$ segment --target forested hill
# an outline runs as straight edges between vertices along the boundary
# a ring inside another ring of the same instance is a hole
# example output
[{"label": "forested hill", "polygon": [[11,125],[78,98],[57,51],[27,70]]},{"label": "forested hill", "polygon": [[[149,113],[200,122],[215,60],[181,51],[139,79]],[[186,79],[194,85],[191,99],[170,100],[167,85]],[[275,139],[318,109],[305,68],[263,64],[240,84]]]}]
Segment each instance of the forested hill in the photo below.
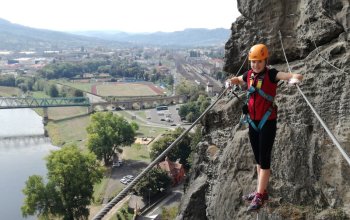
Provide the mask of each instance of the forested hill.
[{"label": "forested hill", "polygon": [[230,33],[229,29],[220,28],[214,29],[194,28],[192,29],[186,29],[182,31],[168,32],[142,33],[134,34],[122,32],[114,31],[94,31],[74,32],[74,33],[86,36],[97,37],[108,40],[115,40],[123,42],[127,42],[141,44],[157,45],[166,46],[202,46],[223,45],[229,39]]},{"label": "forested hill", "polygon": [[115,41],[109,41],[101,39],[90,37],[82,36],[66,33],[55,31],[41,29],[37,29],[28,27],[21,25],[12,23],[6,20],[0,18],[0,50],[16,50],[35,49],[54,50],[74,47],[87,46],[99,46],[108,45],[109,47],[114,46],[121,46],[123,45]]},{"label": "forested hill", "polygon": [[221,28],[215,29],[186,29],[182,31],[170,32],[143,33],[133,34],[117,31],[87,31],[67,33],[63,32],[32,28],[17,24],[12,23],[6,20],[0,18],[0,50],[19,50],[32,49],[55,50],[76,47],[86,46],[94,47],[98,46],[117,47],[125,47],[134,43],[141,45],[175,46],[184,46],[188,47],[199,46],[204,46],[223,45],[228,39],[230,35],[230,30]]}]

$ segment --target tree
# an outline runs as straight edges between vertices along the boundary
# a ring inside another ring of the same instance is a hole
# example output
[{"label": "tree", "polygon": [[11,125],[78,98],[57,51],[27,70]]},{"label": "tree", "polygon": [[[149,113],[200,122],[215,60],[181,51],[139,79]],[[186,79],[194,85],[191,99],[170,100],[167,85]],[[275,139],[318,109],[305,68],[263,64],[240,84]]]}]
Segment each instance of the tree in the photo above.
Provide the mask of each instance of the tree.
[{"label": "tree", "polygon": [[[189,167],[189,164],[188,159],[191,152],[191,146],[190,148],[191,141],[191,137],[190,139],[189,135],[185,135],[181,141],[171,150],[167,156],[172,161],[176,161],[174,160],[180,159],[180,163],[183,164],[186,169],[190,168]],[[171,143],[175,141],[175,139],[181,135],[184,130],[183,128],[178,128],[170,134],[167,135],[159,139],[155,142],[153,144],[150,152],[150,156],[152,160],[153,160],[161,154]]]},{"label": "tree", "polygon": [[186,116],[186,121],[190,122],[194,122],[196,119],[196,118],[193,112],[189,112]]},{"label": "tree", "polygon": [[3,75],[5,76],[0,76],[0,86],[4,86],[15,87],[16,85],[16,81],[14,76],[10,75]]},{"label": "tree", "polygon": [[114,155],[119,151],[122,145],[129,145],[133,143],[135,138],[135,132],[131,125],[122,117],[114,115],[111,111],[107,113],[96,113],[91,116],[91,122],[87,128],[88,136],[88,148],[93,152],[94,152],[99,160],[103,160],[106,165],[110,163]]},{"label": "tree", "polygon": [[135,187],[135,192],[139,195],[146,199],[149,197],[152,197],[161,192],[167,189],[168,189],[171,184],[171,180],[167,173],[159,168],[153,168],[149,173],[149,174],[143,177]]},{"label": "tree", "polygon": [[165,80],[166,84],[172,86],[174,83],[174,79],[172,75],[167,75],[165,78]]},{"label": "tree", "polygon": [[63,218],[64,220],[81,219],[87,219],[90,211],[87,207],[91,202],[93,195],[93,186],[101,180],[103,176],[103,170],[97,162],[96,157],[93,153],[81,153],[77,146],[65,146],[60,150],[54,151],[46,158],[47,162],[46,166],[48,170],[47,179],[47,184],[45,184],[43,178],[37,175],[30,176],[26,182],[23,191],[25,197],[23,206],[21,208],[22,214],[25,218],[30,215],[36,215],[50,220],[54,217]]},{"label": "tree", "polygon": [[83,91],[75,89],[73,93],[73,96],[76,97],[84,97],[84,95]]},{"label": "tree", "polygon": [[139,130],[139,125],[135,122],[133,120],[130,124],[136,134],[136,131]]},{"label": "tree", "polygon": [[25,83],[22,83],[18,84],[18,86],[24,94],[25,93],[28,91],[28,88],[26,84]]},{"label": "tree", "polygon": [[163,220],[169,220],[176,219],[178,211],[178,207],[177,206],[173,206],[168,208],[164,207],[163,206],[162,211],[161,215]]},{"label": "tree", "polygon": [[191,167],[193,160],[193,152],[195,152],[195,150],[198,144],[202,139],[202,135],[201,130],[202,129],[201,125],[198,125],[196,128],[194,133],[190,133],[191,142],[190,146],[191,150],[191,152],[187,160],[189,167]]},{"label": "tree", "polygon": [[58,97],[59,93],[59,92],[56,85],[52,84],[52,86],[51,84],[48,91],[48,95],[51,97]]},{"label": "tree", "polygon": [[200,103],[200,109],[199,110],[200,114],[204,112],[207,108],[208,107],[210,106],[210,102],[207,100],[206,100]]},{"label": "tree", "polygon": [[202,94],[196,94],[198,95],[196,101],[191,101],[181,106],[179,110],[179,114],[181,118],[185,118],[188,122],[194,122],[206,109],[210,104],[210,103],[207,96]]}]

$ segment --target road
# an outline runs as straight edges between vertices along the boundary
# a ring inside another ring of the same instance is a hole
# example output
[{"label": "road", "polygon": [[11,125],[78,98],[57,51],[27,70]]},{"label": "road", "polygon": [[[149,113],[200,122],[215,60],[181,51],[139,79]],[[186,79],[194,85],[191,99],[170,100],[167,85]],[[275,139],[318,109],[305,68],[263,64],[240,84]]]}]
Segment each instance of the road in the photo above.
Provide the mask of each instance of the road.
[{"label": "road", "polygon": [[90,103],[94,103],[105,102],[107,101],[105,100],[99,96],[94,95],[90,93],[85,93],[86,95],[86,97],[88,97],[90,101]]},{"label": "road", "polygon": [[[175,106],[168,106],[168,110],[163,112],[164,114],[159,115],[155,108],[145,110],[146,116],[149,119],[145,119],[134,113],[136,111],[132,111],[124,110],[124,111],[130,115],[135,117],[138,120],[142,122],[145,126],[156,127],[164,128],[173,129],[182,124],[182,122],[179,115],[178,114],[178,105],[173,105]],[[165,114],[168,114],[172,121],[170,122],[160,120],[163,118],[164,120],[166,119]]]},{"label": "road", "polygon": [[[178,110],[176,110],[180,107],[177,105],[173,105],[175,106],[168,106],[168,110],[162,111],[158,111],[155,109],[154,108],[146,111],[146,115],[149,119],[147,120],[150,121],[150,122],[160,124],[168,126],[168,127],[174,124],[177,126],[178,126],[182,123],[179,115],[178,114]],[[172,121],[170,122],[160,120],[162,119],[166,120],[166,117],[167,113]]]},{"label": "road", "polygon": [[162,208],[166,207],[170,207],[178,204],[181,200],[183,193],[183,186],[182,184],[173,189],[173,190],[169,196],[168,196],[151,209],[146,212],[148,213],[143,213],[144,216],[149,217],[163,213],[162,212]]}]

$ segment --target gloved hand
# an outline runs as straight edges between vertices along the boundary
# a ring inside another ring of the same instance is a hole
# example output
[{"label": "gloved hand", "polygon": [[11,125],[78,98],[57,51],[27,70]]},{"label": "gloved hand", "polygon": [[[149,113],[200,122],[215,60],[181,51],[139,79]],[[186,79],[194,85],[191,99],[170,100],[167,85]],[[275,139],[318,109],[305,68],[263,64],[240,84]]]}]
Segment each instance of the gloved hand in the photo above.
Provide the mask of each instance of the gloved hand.
[{"label": "gloved hand", "polygon": [[292,85],[299,84],[301,81],[298,79],[296,78],[292,78],[288,80],[288,85]]},{"label": "gloved hand", "polygon": [[303,75],[299,74],[292,74],[292,77],[288,80],[288,84],[291,85],[295,85],[300,83],[303,79]]}]

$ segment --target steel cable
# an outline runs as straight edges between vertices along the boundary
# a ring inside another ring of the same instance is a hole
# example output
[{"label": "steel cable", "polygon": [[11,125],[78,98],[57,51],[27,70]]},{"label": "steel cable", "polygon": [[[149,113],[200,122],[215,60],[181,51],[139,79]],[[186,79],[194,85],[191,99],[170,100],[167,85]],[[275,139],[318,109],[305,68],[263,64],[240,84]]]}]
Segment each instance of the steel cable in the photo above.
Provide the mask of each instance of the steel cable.
[{"label": "steel cable", "polygon": [[[206,115],[216,104],[223,96],[229,88],[229,87],[224,89],[218,97],[192,124],[189,128],[182,133],[170,146],[166,149],[153,161],[138,175],[136,176],[134,180],[129,183],[124,189],[105,206],[92,218],[95,220],[101,220],[113,207],[127,195],[128,191],[132,189],[147,173],[165,157],[169,151],[173,149],[179,141],[181,141],[184,136]],[[238,71],[236,75],[238,75],[242,68],[247,58],[246,58]]]},{"label": "steel cable", "polygon": [[[314,108],[302,91],[297,83],[296,86],[298,90],[315,115],[316,117],[319,121],[330,137],[333,142],[341,153],[348,163],[350,166],[350,159],[349,157],[336,138],[329,129],[326,124],[319,115]],[[283,52],[288,68],[288,69],[291,74],[291,69],[289,65],[288,59],[287,59],[283,43],[282,38],[281,32],[279,30],[279,37],[281,44]]]}]

